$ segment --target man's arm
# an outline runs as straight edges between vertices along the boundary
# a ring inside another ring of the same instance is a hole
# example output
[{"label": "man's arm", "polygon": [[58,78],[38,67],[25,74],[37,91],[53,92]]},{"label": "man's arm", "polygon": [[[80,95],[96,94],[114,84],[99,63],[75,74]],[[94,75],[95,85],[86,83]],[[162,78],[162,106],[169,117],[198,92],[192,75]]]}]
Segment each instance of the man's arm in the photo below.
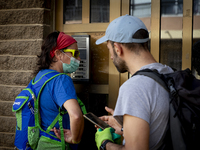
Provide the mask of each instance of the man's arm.
[{"label": "man's arm", "polygon": [[124,115],[123,123],[123,127],[124,131],[123,130],[125,140],[125,144],[124,146],[115,144],[110,142],[109,141],[106,145],[106,150],[148,150],[149,148],[149,124],[144,120],[137,117],[132,116],[128,115]]},{"label": "man's arm", "polygon": [[115,144],[110,142],[109,141],[106,145],[106,150],[126,150],[124,146],[122,145]]}]

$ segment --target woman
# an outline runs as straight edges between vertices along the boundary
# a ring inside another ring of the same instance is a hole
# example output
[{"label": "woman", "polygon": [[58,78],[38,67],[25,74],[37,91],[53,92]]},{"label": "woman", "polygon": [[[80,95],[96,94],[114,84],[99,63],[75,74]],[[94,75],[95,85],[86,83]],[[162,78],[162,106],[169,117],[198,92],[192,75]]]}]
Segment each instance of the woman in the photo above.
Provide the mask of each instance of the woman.
[{"label": "woman", "polygon": [[[59,75],[52,79],[46,84],[41,93],[39,105],[40,107],[41,125],[42,129],[46,131],[56,117],[59,113],[59,108],[68,112],[63,115],[63,126],[65,133],[65,142],[69,143],[69,147],[73,150],[77,150],[77,144],[80,142],[84,127],[84,121],[81,109],[78,102],[76,92],[72,80],[68,75],[63,73],[72,73],[78,69],[80,60],[77,42],[74,38],[61,32],[54,32],[50,34],[45,39],[41,48],[42,50],[37,64],[38,68],[36,71],[37,74],[35,78],[35,81],[39,80],[43,75],[49,72],[54,71],[64,74]],[[56,140],[49,141],[45,141],[45,136],[41,136],[38,145],[38,149],[60,149],[60,147],[56,147]],[[54,134],[53,129],[49,133],[55,137],[55,133],[59,137],[56,129]],[[59,129],[60,127],[58,121],[53,128]],[[45,147],[46,144],[49,147]]]}]

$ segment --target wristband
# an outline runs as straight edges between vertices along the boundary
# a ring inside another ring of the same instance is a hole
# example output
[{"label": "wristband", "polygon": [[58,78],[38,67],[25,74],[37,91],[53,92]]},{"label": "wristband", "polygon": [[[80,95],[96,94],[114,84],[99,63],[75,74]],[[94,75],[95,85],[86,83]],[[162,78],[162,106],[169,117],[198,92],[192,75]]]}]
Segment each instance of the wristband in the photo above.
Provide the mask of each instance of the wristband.
[{"label": "wristband", "polygon": [[105,140],[100,147],[100,150],[106,150],[106,144],[109,142],[114,143],[112,141],[106,140]]},{"label": "wristband", "polygon": [[81,140],[77,142],[73,140],[72,139],[72,143],[75,144],[79,144]]}]

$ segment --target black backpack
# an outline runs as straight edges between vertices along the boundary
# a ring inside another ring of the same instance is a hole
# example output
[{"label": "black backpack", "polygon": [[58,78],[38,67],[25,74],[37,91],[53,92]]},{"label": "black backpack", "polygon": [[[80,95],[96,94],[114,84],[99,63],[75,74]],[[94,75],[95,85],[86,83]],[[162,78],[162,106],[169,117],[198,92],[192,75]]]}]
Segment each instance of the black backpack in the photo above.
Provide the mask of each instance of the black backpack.
[{"label": "black backpack", "polygon": [[164,139],[164,143],[171,143],[174,150],[200,150],[200,80],[199,80],[193,76],[191,70],[189,69],[178,71],[172,73],[164,74],[159,74],[157,70],[143,69],[145,70],[140,70],[133,75],[144,75],[149,77],[153,79],[166,89],[169,92],[170,100],[169,130],[168,137]]}]

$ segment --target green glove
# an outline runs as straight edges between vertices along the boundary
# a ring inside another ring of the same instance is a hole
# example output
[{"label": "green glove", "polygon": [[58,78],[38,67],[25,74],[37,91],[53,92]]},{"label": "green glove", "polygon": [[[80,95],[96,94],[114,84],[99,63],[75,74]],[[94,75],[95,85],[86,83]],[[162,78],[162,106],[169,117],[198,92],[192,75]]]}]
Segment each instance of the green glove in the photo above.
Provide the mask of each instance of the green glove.
[{"label": "green glove", "polygon": [[122,145],[121,144],[121,135],[115,133],[115,131],[112,127],[110,130],[112,134],[112,141],[113,139],[114,143]]},{"label": "green glove", "polygon": [[121,145],[122,141],[121,140],[121,135],[114,133],[112,133],[112,138],[114,142],[115,143]]},{"label": "green glove", "polygon": [[114,129],[110,127],[108,128],[107,128],[103,130],[99,128],[96,133],[95,135],[95,139],[98,150],[99,150],[101,145],[104,140],[109,140],[113,142],[112,137],[112,133],[114,133]]}]

